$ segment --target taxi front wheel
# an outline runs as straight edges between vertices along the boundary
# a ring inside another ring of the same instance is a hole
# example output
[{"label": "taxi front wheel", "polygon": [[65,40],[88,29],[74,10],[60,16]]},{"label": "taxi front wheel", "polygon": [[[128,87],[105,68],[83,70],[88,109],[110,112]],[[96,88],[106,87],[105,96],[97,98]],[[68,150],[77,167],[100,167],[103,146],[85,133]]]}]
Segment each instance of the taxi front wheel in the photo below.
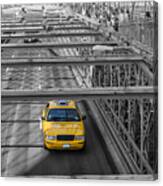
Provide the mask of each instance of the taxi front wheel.
[{"label": "taxi front wheel", "polygon": [[86,150],[86,141],[85,141],[82,149],[80,150],[82,151]]},{"label": "taxi front wheel", "polygon": [[45,150],[49,150],[44,142],[43,146]]}]

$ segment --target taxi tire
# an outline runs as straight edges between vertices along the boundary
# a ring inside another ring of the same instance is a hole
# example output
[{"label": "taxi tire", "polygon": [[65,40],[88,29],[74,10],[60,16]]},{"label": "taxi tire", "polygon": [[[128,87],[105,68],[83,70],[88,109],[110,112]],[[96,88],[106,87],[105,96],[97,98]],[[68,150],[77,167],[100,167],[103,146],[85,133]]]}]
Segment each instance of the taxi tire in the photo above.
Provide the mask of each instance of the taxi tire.
[{"label": "taxi tire", "polygon": [[86,149],[86,145],[87,147],[86,142],[86,140],[83,147],[81,150],[81,151],[85,151]]},{"label": "taxi tire", "polygon": [[44,142],[43,146],[45,150],[49,150],[45,144]]}]

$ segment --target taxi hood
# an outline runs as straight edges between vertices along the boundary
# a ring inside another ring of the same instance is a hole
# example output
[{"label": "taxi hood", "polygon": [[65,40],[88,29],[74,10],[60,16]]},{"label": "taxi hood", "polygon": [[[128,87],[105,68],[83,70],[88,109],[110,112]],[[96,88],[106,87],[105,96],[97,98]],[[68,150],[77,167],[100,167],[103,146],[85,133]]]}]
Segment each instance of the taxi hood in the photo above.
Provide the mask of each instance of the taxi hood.
[{"label": "taxi hood", "polygon": [[50,122],[48,125],[48,127],[45,132],[46,132],[47,135],[52,135],[67,134],[71,134],[71,135],[73,134],[74,135],[78,133],[83,133],[84,130],[83,125],[81,122],[68,122],[70,123],[66,122]]}]

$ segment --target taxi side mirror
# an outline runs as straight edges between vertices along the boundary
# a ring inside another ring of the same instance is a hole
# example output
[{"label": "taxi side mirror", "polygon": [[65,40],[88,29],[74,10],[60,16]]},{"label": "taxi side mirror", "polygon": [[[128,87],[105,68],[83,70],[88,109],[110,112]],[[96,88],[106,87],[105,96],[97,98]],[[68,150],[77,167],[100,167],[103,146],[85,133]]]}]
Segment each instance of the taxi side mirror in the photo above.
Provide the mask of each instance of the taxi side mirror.
[{"label": "taxi side mirror", "polygon": [[46,109],[43,109],[42,112],[41,116],[41,120],[46,120],[45,117],[46,113]]},{"label": "taxi side mirror", "polygon": [[85,120],[86,118],[86,116],[84,114],[82,117],[82,120]]},{"label": "taxi side mirror", "polygon": [[45,117],[42,116],[41,119],[44,120],[45,120]]}]

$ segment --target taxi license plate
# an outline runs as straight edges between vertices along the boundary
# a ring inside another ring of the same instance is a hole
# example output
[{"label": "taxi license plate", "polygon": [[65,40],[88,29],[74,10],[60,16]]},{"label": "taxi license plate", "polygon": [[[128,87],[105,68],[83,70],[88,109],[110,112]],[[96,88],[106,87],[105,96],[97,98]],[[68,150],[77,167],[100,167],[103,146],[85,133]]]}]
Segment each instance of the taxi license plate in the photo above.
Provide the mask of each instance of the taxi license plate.
[{"label": "taxi license plate", "polygon": [[66,148],[70,148],[70,144],[63,144],[63,146],[61,147]]}]

